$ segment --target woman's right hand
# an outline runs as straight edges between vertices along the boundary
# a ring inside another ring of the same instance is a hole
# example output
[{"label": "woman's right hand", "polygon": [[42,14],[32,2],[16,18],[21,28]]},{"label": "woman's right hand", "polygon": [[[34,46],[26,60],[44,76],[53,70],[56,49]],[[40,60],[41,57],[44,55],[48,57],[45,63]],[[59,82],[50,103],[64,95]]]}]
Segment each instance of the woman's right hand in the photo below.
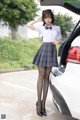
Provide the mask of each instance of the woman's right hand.
[{"label": "woman's right hand", "polygon": [[35,30],[34,26],[33,25],[38,22],[41,22],[42,21],[42,17],[40,17],[31,23],[27,25],[27,27],[33,30]]},{"label": "woman's right hand", "polygon": [[40,18],[36,19],[37,22],[41,22],[42,21],[42,17],[38,17]]}]

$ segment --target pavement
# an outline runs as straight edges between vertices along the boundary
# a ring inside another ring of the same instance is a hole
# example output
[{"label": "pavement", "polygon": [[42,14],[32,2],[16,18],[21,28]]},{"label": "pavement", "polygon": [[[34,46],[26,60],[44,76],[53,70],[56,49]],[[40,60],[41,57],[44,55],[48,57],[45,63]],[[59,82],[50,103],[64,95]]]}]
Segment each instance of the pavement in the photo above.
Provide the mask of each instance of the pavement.
[{"label": "pavement", "polygon": [[36,89],[38,73],[37,70],[31,70],[29,71],[24,71],[14,72],[4,73],[0,74],[0,120],[4,119],[5,120],[75,120],[75,119],[70,117],[70,116],[60,114],[59,112],[53,103],[52,98],[52,94],[50,90],[49,88],[49,90],[47,98],[46,107],[47,112],[47,116],[41,117],[36,114],[36,105],[35,105],[37,100],[37,96]]}]

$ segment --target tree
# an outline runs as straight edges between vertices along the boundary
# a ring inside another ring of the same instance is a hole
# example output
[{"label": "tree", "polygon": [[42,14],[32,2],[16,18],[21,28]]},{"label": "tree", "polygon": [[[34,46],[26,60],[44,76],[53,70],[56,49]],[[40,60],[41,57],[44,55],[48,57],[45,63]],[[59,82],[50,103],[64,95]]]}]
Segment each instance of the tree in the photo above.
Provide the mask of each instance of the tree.
[{"label": "tree", "polygon": [[70,34],[74,26],[74,23],[72,17],[67,14],[61,15],[63,14],[57,13],[59,14],[55,15],[55,24],[60,26],[61,28],[61,30],[63,38],[66,38],[69,34],[69,32]]},{"label": "tree", "polygon": [[33,20],[33,18],[37,15],[36,13],[39,9],[38,10],[37,5],[34,0],[0,0],[0,21],[3,21],[5,25],[8,25],[10,27],[12,35],[12,39],[16,39],[17,35],[16,36],[18,26],[21,25],[23,25],[32,20]]}]

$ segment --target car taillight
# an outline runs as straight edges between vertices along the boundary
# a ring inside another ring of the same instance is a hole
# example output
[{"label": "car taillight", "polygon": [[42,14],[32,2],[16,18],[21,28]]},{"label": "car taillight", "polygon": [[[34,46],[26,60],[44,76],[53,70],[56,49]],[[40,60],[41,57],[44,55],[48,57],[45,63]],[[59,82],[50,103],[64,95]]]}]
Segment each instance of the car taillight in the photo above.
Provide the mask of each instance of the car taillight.
[{"label": "car taillight", "polygon": [[69,50],[68,55],[66,61],[66,62],[77,63],[75,64],[80,64],[80,47],[76,46],[77,47],[71,47]]}]

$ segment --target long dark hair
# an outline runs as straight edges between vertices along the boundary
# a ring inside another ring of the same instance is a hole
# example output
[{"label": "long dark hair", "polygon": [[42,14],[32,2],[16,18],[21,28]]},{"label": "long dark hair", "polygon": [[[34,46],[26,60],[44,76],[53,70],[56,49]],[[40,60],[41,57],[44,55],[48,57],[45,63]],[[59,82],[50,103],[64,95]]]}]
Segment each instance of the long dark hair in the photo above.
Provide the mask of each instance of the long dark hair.
[{"label": "long dark hair", "polygon": [[45,10],[42,12],[42,14],[43,26],[46,24],[44,20],[45,18],[50,17],[52,18],[52,22],[50,23],[54,24],[54,17],[53,12],[49,9]]}]

